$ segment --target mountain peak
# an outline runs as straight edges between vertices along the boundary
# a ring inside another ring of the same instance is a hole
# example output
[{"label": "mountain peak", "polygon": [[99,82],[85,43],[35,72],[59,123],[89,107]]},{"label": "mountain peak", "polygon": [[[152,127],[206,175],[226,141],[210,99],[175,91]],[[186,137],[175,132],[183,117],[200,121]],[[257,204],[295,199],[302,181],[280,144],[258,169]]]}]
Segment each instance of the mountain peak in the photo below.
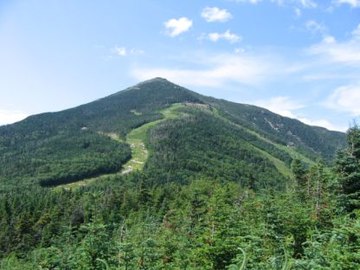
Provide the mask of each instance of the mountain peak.
[{"label": "mountain peak", "polygon": [[153,78],[146,81],[150,82],[153,81],[158,81],[169,82],[166,78],[158,77]]},{"label": "mountain peak", "polygon": [[148,80],[146,80],[142,82],[138,83],[138,85],[141,85],[153,83],[159,83],[157,82],[166,83],[164,82],[168,83],[172,83],[171,82],[164,78],[158,77],[153,78]]},{"label": "mountain peak", "polygon": [[[119,158],[124,161],[129,157],[130,147],[107,138],[117,136],[122,139],[138,128],[148,123],[151,127],[167,117],[165,111],[171,116],[173,107],[180,109],[175,112],[177,119],[170,118],[156,129],[156,136],[143,132],[144,139],[149,136],[149,144],[171,135],[176,137],[164,141],[164,147],[169,147],[164,155],[178,158],[183,167],[190,172],[211,171],[210,163],[205,162],[203,168],[197,165],[203,150],[209,145],[216,147],[205,160],[211,156],[212,161],[222,163],[222,155],[234,155],[230,159],[247,164],[246,171],[252,176],[253,160],[261,160],[266,168],[270,170],[270,174],[287,175],[294,151],[311,160],[321,157],[329,161],[345,142],[345,135],[307,126],[297,121],[277,115],[258,107],[244,105],[203,96],[163,78],[157,77],[138,84],[125,90],[81,106],[56,113],[37,115],[16,124],[0,128],[0,158],[3,158],[0,171],[0,183],[3,178],[12,186],[17,184],[17,177],[25,183],[44,179],[53,185],[68,181],[75,181],[96,175],[117,170],[121,164],[112,161]],[[17,172],[17,168],[23,166],[23,159],[28,160],[26,169]],[[86,158],[92,155],[97,165],[93,166]],[[205,112],[200,104],[212,109]],[[76,165],[78,160],[82,160],[83,167]],[[192,149],[199,149],[194,157]],[[64,164],[59,172],[58,163]],[[52,161],[50,170],[47,159]],[[108,153],[108,158],[104,158],[104,153]],[[216,151],[219,159],[216,161]],[[178,147],[173,150],[172,145]],[[34,167],[38,173],[34,174]]]},{"label": "mountain peak", "polygon": [[[154,85],[160,85],[165,86],[170,89],[172,88],[179,87],[179,86],[171,82],[164,78],[158,77],[154,77],[156,78],[149,79],[138,83],[133,86],[127,88],[125,91],[127,90],[138,90],[146,88],[153,88]],[[114,94],[115,95],[121,94],[123,91],[121,91]],[[174,87],[171,87],[172,86]]]}]

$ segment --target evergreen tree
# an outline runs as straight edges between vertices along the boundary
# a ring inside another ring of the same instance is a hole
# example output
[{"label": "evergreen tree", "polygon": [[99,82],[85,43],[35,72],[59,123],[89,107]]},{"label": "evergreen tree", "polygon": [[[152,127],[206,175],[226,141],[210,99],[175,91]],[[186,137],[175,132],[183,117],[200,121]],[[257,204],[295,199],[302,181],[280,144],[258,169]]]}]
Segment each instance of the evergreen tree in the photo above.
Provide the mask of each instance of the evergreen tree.
[{"label": "evergreen tree", "polygon": [[336,162],[336,171],[338,175],[339,181],[341,185],[343,197],[345,202],[346,209],[350,212],[355,209],[360,209],[360,128],[356,125],[355,125],[349,129],[347,133],[347,149],[339,153]]},{"label": "evergreen tree", "polygon": [[298,159],[294,159],[291,165],[291,167],[294,177],[296,184],[297,191],[301,199],[304,199],[306,195],[308,188],[307,189],[308,184],[308,180],[306,174],[307,172],[305,167],[302,161]]}]

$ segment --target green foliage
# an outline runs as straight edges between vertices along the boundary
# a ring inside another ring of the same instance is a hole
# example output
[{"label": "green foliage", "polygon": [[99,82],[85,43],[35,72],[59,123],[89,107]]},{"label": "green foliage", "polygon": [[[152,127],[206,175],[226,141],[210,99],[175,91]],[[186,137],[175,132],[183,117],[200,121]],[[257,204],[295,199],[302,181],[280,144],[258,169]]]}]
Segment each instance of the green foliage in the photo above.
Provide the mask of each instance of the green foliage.
[{"label": "green foliage", "polygon": [[348,142],[347,149],[342,152],[340,152],[336,161],[336,171],[339,177],[343,195],[344,195],[345,205],[348,211],[351,211],[355,209],[360,209],[360,130],[358,126],[353,126],[355,127],[350,128],[347,134]]},{"label": "green foliage", "polygon": [[[160,79],[155,79],[104,99],[63,112],[31,117],[17,124],[0,128],[0,180],[2,185],[0,195],[0,269],[182,269],[360,269],[360,236],[359,211],[354,206],[350,215],[338,207],[338,196],[350,202],[357,191],[356,187],[359,137],[357,132],[349,131],[349,148],[339,156],[334,170],[330,170],[324,162],[312,163],[303,156],[330,158],[337,147],[342,145],[343,135],[305,126],[296,121],[274,115],[263,109],[204,97]],[[142,171],[134,171],[129,174],[111,174],[89,184],[75,189],[61,188],[43,188],[118,170],[130,157],[130,147],[120,141],[127,136],[145,143],[150,155]],[[290,169],[291,162],[295,181],[278,168]],[[111,134],[119,140],[114,140],[103,134]],[[161,112],[168,113],[160,122]]]},{"label": "green foliage", "polygon": [[[231,178],[240,178],[240,181],[247,182],[243,177],[277,179],[276,170],[288,178],[290,172],[286,169],[293,159],[289,149],[293,148],[300,153],[313,158],[320,155],[328,160],[345,141],[343,134],[307,126],[297,121],[279,116],[257,107],[233,103],[206,97],[200,95],[162,79],[156,78],[110,96],[69,110],[32,116],[16,124],[0,127],[0,172],[1,190],[13,188],[18,185],[32,185],[39,182],[45,186],[53,186],[77,181],[104,174],[116,172],[130,157],[130,148],[123,143],[107,138],[104,134],[112,134],[123,140],[134,129],[148,123],[154,123],[162,117],[161,111],[176,103],[188,104],[188,120],[182,119],[182,123],[168,123],[161,128],[181,128],[183,124],[192,123],[184,132],[178,131],[177,136],[191,134],[193,141],[189,141],[187,150],[198,143],[212,143],[207,146],[201,145],[197,148],[217,148],[213,153],[209,152],[203,161],[200,156],[193,156],[186,165],[181,160],[177,166],[185,165],[184,173],[207,170],[211,167],[215,168],[208,174],[220,171],[216,177]],[[222,161],[220,155],[223,151],[238,151],[238,154],[228,152]],[[208,142],[202,140],[208,136],[212,136]],[[216,164],[212,164],[216,159],[224,165]],[[235,157],[238,164],[228,166],[233,163]],[[171,160],[176,153],[169,153]],[[218,134],[218,126],[224,134]],[[254,169],[254,164],[260,167],[260,170]],[[194,121],[199,125],[204,124],[204,126],[194,126]],[[204,161],[210,163],[204,167]],[[177,137],[170,137],[177,141]],[[222,149],[223,145],[228,150]]]},{"label": "green foliage", "polygon": [[[24,185],[31,185],[40,181],[43,186],[53,186],[73,182],[102,174],[118,171],[121,167],[130,157],[130,148],[123,143],[112,140],[101,134],[115,133],[123,138],[131,130],[144,124],[161,118],[160,110],[165,108],[172,104],[182,102],[200,102],[195,94],[179,86],[171,85],[165,80],[158,79],[146,84],[142,84],[97,101],[71,109],[55,113],[49,113],[32,116],[16,124],[0,127],[0,182],[6,183],[6,188],[12,188],[20,182]],[[5,189],[5,185],[1,185],[0,190]],[[135,109],[138,113],[134,114]]]},{"label": "green foliage", "polygon": [[191,108],[187,108],[182,111],[187,115],[175,120],[163,122],[150,131],[149,137],[150,153],[150,158],[145,169],[151,176],[154,175],[154,182],[168,181],[187,182],[190,177],[200,177],[204,176],[223,181],[229,180],[238,182],[242,185],[258,189],[270,186],[284,187],[284,178],[277,170],[273,163],[262,155],[255,144],[246,140],[246,133],[241,129],[218,118],[215,118],[211,112],[195,110]]},{"label": "green foliage", "polygon": [[30,143],[22,142],[8,147],[3,152],[1,156],[0,179],[7,184],[11,185],[15,182],[21,181],[25,184],[30,183],[39,183],[44,186],[51,186],[71,182],[96,175],[117,171],[126,160],[130,158],[130,148],[126,145],[122,143],[116,142],[104,136],[88,131],[80,131],[78,132],[65,132],[49,138]]},{"label": "green foliage", "polygon": [[238,124],[251,130],[253,130],[272,141],[286,146],[295,148],[299,152],[313,159],[320,156],[327,161],[331,161],[335,156],[336,151],[343,148],[345,144],[345,137],[343,133],[337,132],[330,132],[324,128],[316,127],[311,127],[300,122],[300,121],[280,116],[265,109],[249,105],[243,105],[223,100],[218,100],[211,98],[203,98],[208,102],[221,109],[221,114],[225,117]]},{"label": "green foliage", "polygon": [[[143,180],[141,185],[132,181],[141,179],[146,176],[135,176],[110,179],[100,185],[69,191],[53,191],[46,189],[23,190],[0,197],[1,207],[0,218],[1,230],[0,234],[2,269],[35,269],[39,267],[51,269],[120,269],[233,269],[245,269],[335,269],[338,264],[344,269],[356,269],[360,264],[358,256],[360,235],[359,218],[349,218],[341,214],[337,215],[335,209],[330,208],[331,226],[319,226],[321,219],[316,216],[316,198],[305,201],[299,199],[296,193],[273,191],[256,193],[250,189],[243,188],[236,182],[221,182],[205,178],[183,185],[173,182],[156,185],[148,185]],[[74,216],[82,216],[79,223],[74,223]],[[336,201],[329,198],[325,203],[335,205]]]}]

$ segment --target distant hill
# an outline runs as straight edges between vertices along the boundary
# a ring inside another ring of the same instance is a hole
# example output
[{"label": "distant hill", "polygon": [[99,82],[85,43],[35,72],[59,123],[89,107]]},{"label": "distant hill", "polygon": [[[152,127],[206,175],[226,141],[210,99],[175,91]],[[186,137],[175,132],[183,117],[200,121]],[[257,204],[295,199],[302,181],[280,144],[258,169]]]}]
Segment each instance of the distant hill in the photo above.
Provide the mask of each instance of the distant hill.
[{"label": "distant hill", "polygon": [[[15,124],[0,127],[0,182],[3,190],[28,185],[54,186],[74,182],[107,174],[120,172],[122,167],[134,156],[134,151],[129,143],[127,136],[133,131],[147,124],[140,139],[144,144],[147,159],[143,167],[143,172],[149,181],[161,183],[170,181],[185,182],[195,177],[214,179],[221,181],[236,181],[253,188],[262,188],[270,185],[283,187],[291,174],[290,165],[293,159],[301,159],[308,163],[321,159],[329,162],[334,158],[335,152],[345,146],[345,134],[303,124],[299,121],[281,116],[259,107],[231,102],[203,96],[159,77],[141,83],[112,95],[78,107],[59,112],[35,115]],[[171,115],[166,116],[164,110],[171,108]]]}]

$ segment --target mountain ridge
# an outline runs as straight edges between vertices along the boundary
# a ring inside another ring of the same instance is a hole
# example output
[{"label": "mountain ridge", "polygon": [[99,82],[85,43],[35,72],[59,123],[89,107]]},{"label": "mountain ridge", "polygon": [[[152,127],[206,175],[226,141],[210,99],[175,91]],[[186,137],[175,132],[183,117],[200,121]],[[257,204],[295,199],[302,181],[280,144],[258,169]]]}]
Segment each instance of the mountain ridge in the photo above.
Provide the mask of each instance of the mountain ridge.
[{"label": "mountain ridge", "polygon": [[43,115],[60,113],[65,111],[77,109],[87,105],[102,101],[102,100],[118,96],[119,95],[132,90],[141,90],[140,86],[158,82],[170,84],[177,88],[182,88],[190,92],[195,95],[200,96],[206,100],[217,100],[221,102],[233,103],[233,104],[251,107],[265,111],[268,113],[275,114],[283,118],[291,119],[292,120],[297,121],[303,124],[311,127],[320,129],[341,134],[345,133],[340,131],[335,130],[331,130],[325,127],[314,125],[305,124],[305,123],[295,118],[284,116],[277,114],[266,108],[255,105],[245,103],[241,103],[227,100],[222,98],[216,98],[209,96],[204,96],[198,93],[183,87],[171,82],[165,78],[159,77],[154,77],[156,78],[149,79],[138,83],[132,86],[128,87],[123,90],[121,90],[109,95],[84,104],[78,105],[74,107],[62,110],[51,112],[43,112],[31,115],[19,121],[9,124],[5,124],[0,126],[0,127],[9,126],[25,121],[29,119]]},{"label": "mountain ridge", "polygon": [[[345,143],[345,134],[303,124],[297,120],[283,117],[263,108],[204,96],[161,78],[155,78],[137,84],[124,90],[86,104],[58,112],[46,113],[31,116],[15,124],[0,127],[0,156],[5,167],[0,170],[0,180],[5,182],[36,183],[43,181],[58,183],[67,182],[74,182],[103,173],[118,171],[132,155],[130,147],[125,141],[126,135],[134,129],[163,118],[161,111],[175,104],[204,104],[210,113],[204,114],[200,106],[182,106],[178,112],[189,117],[184,118],[168,120],[150,129],[144,142],[152,151],[143,170],[156,171],[159,164],[168,166],[167,172],[176,175],[176,170],[185,171],[185,178],[195,175],[209,175],[210,165],[220,169],[222,159],[227,156],[225,164],[241,162],[242,171],[236,170],[235,166],[231,165],[234,175],[251,178],[251,159],[255,158],[270,173],[282,178],[290,173],[282,169],[279,174],[279,168],[289,168],[292,160],[296,158],[311,161],[321,158],[330,162],[335,154]],[[175,142],[181,142],[175,150],[172,145],[166,146],[168,141],[157,140],[150,136],[161,136],[166,133]],[[122,141],[115,142],[103,135],[110,133],[117,134]],[[210,154],[207,161],[201,160],[200,151]],[[160,157],[159,153],[174,157],[171,162]],[[220,155],[211,152],[211,148],[218,144]],[[208,145],[196,145],[195,139],[207,141]],[[264,178],[266,173],[259,173],[258,178]],[[182,147],[188,149],[189,153],[183,152]],[[185,160],[193,160],[192,166]],[[176,167],[174,161],[184,167]],[[154,165],[153,159],[160,163]],[[15,169],[21,167],[20,173]],[[110,149],[118,149],[116,153]],[[173,130],[177,124],[178,130]],[[232,178],[224,172],[227,178]],[[165,125],[167,129],[160,129]],[[190,148],[195,149],[192,154]],[[191,127],[188,133],[184,132]]]}]

